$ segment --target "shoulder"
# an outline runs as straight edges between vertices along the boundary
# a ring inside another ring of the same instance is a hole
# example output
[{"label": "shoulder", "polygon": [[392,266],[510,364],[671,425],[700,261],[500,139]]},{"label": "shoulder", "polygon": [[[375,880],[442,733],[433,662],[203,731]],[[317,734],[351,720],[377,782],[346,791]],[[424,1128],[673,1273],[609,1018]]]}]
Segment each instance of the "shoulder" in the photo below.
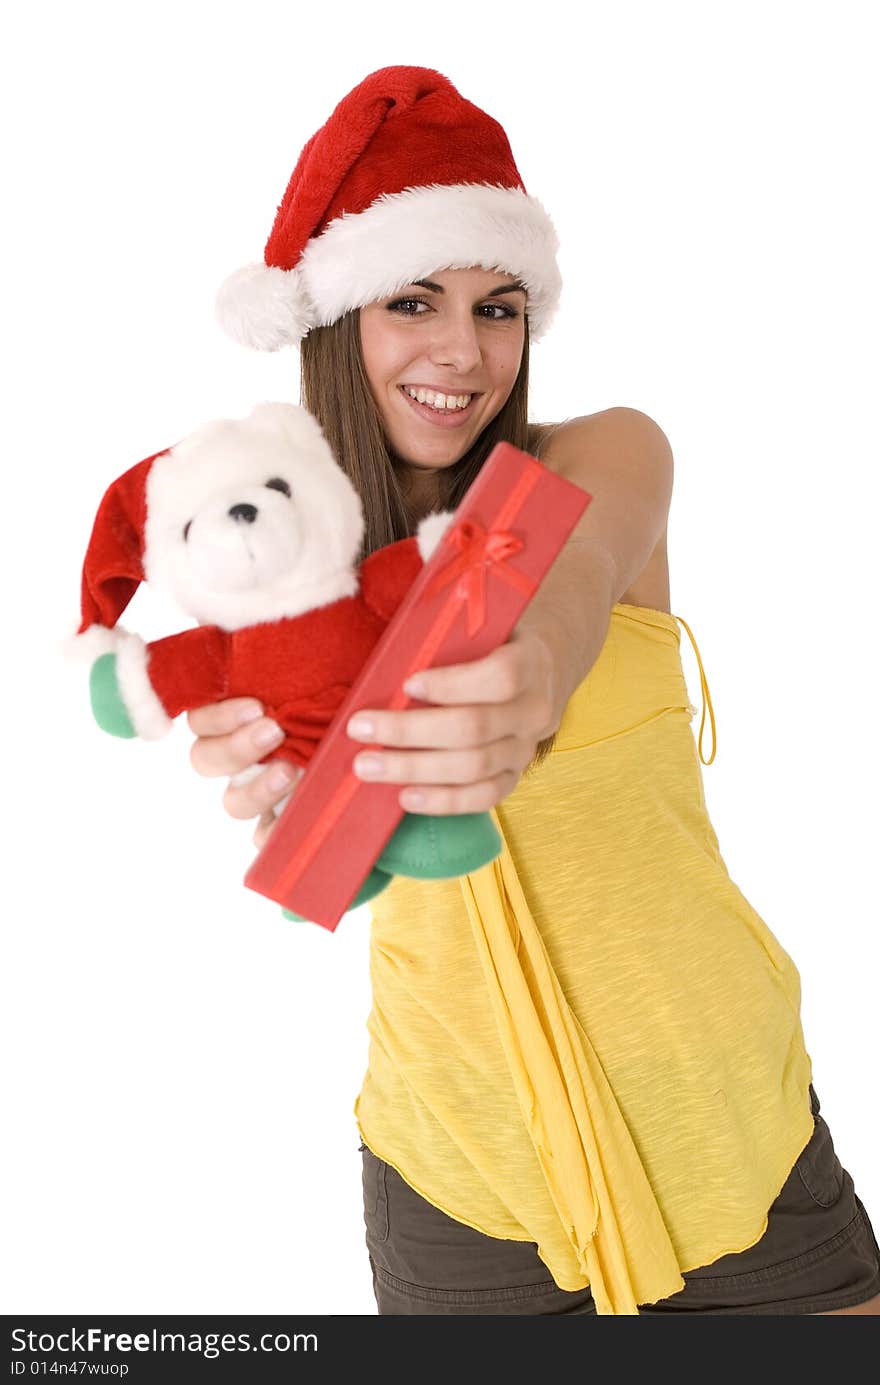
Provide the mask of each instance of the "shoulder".
[{"label": "shoulder", "polygon": [[672,450],[668,438],[658,423],[643,411],[625,406],[615,406],[593,414],[571,417],[558,424],[537,425],[549,430],[542,438],[543,446],[535,454],[550,469],[578,480],[580,475],[592,475],[594,479],[604,470],[618,473],[627,472],[632,479],[651,478],[663,489],[671,491],[674,467]]},{"label": "shoulder", "polygon": [[542,449],[542,460],[589,439],[629,438],[648,445],[653,450],[671,455],[671,447],[664,431],[654,419],[641,410],[627,406],[614,406],[592,414],[569,417],[558,423],[534,424],[536,445]]}]

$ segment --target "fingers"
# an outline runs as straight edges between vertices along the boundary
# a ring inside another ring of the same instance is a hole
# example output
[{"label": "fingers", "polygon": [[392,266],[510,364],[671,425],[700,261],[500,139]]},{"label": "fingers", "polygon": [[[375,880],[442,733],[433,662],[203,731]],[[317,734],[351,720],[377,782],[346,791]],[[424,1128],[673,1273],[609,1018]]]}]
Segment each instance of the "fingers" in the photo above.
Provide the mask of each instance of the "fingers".
[{"label": "fingers", "polygon": [[[352,740],[380,746],[423,747],[477,747],[514,735],[537,735],[551,715],[549,698],[535,689],[513,702],[426,708],[415,707],[397,711],[364,709],[350,718],[346,729]],[[365,719],[374,727],[371,735],[364,734],[359,727]]]},{"label": "fingers", "polygon": [[381,765],[379,772],[364,773],[360,754],[354,758],[353,768],[358,777],[370,782],[391,782],[405,785],[398,797],[399,806],[410,812],[438,815],[480,812],[488,810],[513,791],[534,751],[534,743],[518,737],[507,738],[466,751],[382,752],[377,756]]},{"label": "fingers", "polygon": [[[507,770],[488,780],[459,787],[444,785],[419,785],[417,790],[407,788],[401,791],[399,800],[403,808],[414,813],[440,815],[485,812],[500,802],[512,792],[520,778],[520,771]],[[419,796],[418,801],[414,798],[414,793]]]},{"label": "fingers", "polygon": [[231,776],[223,797],[223,806],[229,815],[237,819],[260,818],[253,840],[261,847],[276,820],[276,814],[292,794],[305,770],[286,760],[277,760],[261,767],[259,762],[284,740],[284,731],[270,718],[263,715],[261,703],[251,698],[229,699],[188,712],[188,724],[197,737],[190,750],[190,759],[194,769],[205,777]]},{"label": "fingers", "polygon": [[[232,775],[254,764],[282,742],[285,732],[268,717],[261,717],[234,730],[207,732],[202,733],[190,748],[190,761],[196,772],[206,777],[215,777]],[[215,724],[225,725],[225,719],[220,717]],[[223,704],[217,704],[218,711]],[[198,724],[203,722],[200,716]]]},{"label": "fingers", "polygon": [[257,827],[254,831],[252,840],[259,850],[262,850],[277,820],[274,810],[270,810],[261,814],[258,823]]},{"label": "fingers", "polygon": [[278,760],[272,763],[257,775],[242,783],[230,782],[223,796],[223,806],[229,815],[237,819],[247,819],[266,814],[298,783],[304,772],[302,768],[285,761]]},{"label": "fingers", "polygon": [[[517,644],[507,643],[499,646],[487,656],[467,663],[434,668],[420,671],[404,682],[404,690],[412,696],[437,704],[508,702],[522,691],[524,684],[524,653]],[[415,679],[419,687],[412,685]]]},{"label": "fingers", "polygon": [[192,710],[187,715],[188,726],[198,736],[209,736],[225,734],[234,731],[240,726],[253,721],[262,714],[262,705],[253,698],[230,699]]},{"label": "fingers", "polygon": [[253,841],[258,848],[262,849],[270,833],[299,783],[304,773],[304,769],[299,769],[294,782],[294,789],[279,800],[269,809],[262,812],[253,835]]},{"label": "fingers", "polygon": [[358,778],[364,781],[443,785],[474,784],[489,780],[506,771],[521,773],[531,758],[533,744],[515,736],[508,736],[499,740],[464,750],[431,750],[400,752],[392,750],[364,751],[355,756],[352,767]]}]

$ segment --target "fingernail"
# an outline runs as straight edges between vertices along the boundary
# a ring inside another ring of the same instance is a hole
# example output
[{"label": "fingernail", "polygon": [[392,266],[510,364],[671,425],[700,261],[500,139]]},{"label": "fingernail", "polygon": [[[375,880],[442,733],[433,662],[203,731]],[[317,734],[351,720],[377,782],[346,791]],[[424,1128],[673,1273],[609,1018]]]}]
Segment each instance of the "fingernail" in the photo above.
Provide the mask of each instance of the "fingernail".
[{"label": "fingernail", "polygon": [[364,754],[356,757],[353,763],[355,771],[358,775],[371,778],[380,776],[383,769],[383,759],[379,755],[371,754]]},{"label": "fingernail", "polygon": [[269,788],[274,791],[285,788],[291,781],[293,777],[293,772],[287,765],[281,764],[276,766],[270,771],[269,778]]},{"label": "fingernail", "polygon": [[347,727],[347,732],[352,738],[359,739],[369,739],[375,734],[375,723],[368,718],[356,715],[349,720]]},{"label": "fingernail", "polygon": [[403,689],[408,695],[421,698],[426,694],[426,685],[423,679],[416,674],[406,680],[403,685]]},{"label": "fingernail", "polygon": [[240,709],[237,715],[237,725],[243,725],[252,722],[259,718],[262,714],[262,706],[258,703],[254,702],[246,705]]},{"label": "fingernail", "polygon": [[274,722],[269,722],[254,732],[253,739],[256,746],[263,748],[279,743],[284,737],[284,733],[281,727]]}]

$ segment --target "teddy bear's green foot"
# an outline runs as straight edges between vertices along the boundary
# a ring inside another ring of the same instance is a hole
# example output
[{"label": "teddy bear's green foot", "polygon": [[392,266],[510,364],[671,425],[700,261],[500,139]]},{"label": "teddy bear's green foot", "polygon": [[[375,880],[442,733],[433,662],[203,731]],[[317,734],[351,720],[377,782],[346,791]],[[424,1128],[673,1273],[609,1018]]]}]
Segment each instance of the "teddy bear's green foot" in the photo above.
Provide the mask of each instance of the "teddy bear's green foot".
[{"label": "teddy bear's green foot", "polygon": [[392,874],[422,879],[439,879],[457,877],[478,869],[499,855],[502,848],[501,838],[488,812],[467,814],[435,815],[405,813],[394,833],[376,862],[376,866]]},{"label": "teddy bear's green foot", "polygon": [[[404,813],[397,827],[348,908],[354,909],[387,887],[394,875],[420,879],[437,879],[454,878],[478,869],[500,855],[502,842],[489,813],[434,815]],[[284,918],[303,922],[303,916],[283,908]]]},{"label": "teddy bear's green foot", "polygon": [[[348,906],[348,910],[352,910],[376,895],[389,885],[392,877],[389,873],[381,869],[376,864],[366,878],[352,901]],[[285,918],[295,921],[307,921],[305,917],[287,909],[282,909],[282,913]]]}]

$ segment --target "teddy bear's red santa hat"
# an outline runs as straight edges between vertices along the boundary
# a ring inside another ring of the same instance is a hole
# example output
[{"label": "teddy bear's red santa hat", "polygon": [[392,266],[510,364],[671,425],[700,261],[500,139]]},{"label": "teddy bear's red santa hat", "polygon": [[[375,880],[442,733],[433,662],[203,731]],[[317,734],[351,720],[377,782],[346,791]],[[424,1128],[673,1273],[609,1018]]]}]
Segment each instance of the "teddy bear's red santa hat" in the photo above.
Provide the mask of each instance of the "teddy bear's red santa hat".
[{"label": "teddy bear's red santa hat", "polygon": [[148,477],[155,459],[171,449],[163,449],[139,462],[114,481],[104,494],[96,515],[83,566],[81,593],[81,621],[77,633],[67,645],[67,653],[93,660],[102,654],[116,651],[128,633],[116,624],[144,578],[144,556]]}]

